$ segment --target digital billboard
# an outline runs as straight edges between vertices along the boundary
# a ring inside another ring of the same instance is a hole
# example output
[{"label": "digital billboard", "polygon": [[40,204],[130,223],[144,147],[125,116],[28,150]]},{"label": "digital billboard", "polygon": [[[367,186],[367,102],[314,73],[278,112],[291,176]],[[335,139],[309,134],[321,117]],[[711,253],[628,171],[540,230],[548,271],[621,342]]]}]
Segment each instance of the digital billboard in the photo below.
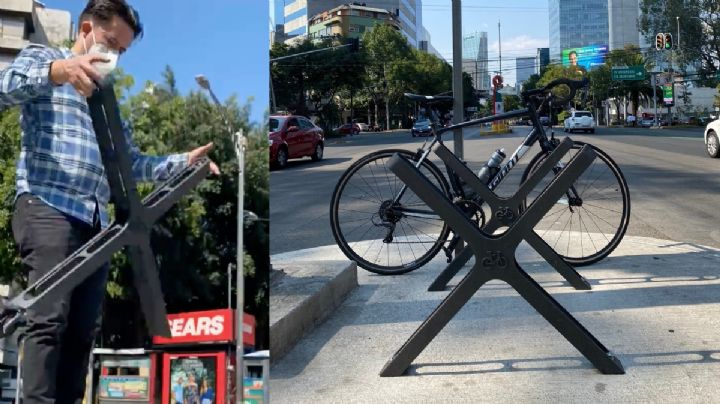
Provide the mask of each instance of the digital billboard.
[{"label": "digital billboard", "polygon": [[604,64],[608,51],[608,45],[592,45],[590,46],[564,49],[562,52],[562,62],[564,67],[576,66],[584,68],[586,70],[590,70],[594,67]]}]

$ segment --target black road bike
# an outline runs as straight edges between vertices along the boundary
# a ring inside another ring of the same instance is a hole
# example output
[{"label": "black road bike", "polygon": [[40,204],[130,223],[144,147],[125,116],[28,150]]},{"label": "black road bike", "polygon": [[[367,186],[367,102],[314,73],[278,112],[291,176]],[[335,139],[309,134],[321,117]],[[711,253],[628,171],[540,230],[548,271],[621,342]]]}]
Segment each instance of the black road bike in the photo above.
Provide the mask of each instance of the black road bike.
[{"label": "black road bike", "polygon": [[[549,137],[539,119],[540,112],[556,103],[563,105],[575,97],[577,91],[587,86],[587,80],[558,79],[541,88],[521,93],[524,109],[499,114],[446,127],[440,129],[437,115],[431,107],[432,141],[427,141],[415,152],[399,149],[385,149],[364,156],[349,167],[337,182],[330,205],[331,228],[337,243],[346,256],[368,271],[380,274],[401,274],[420,268],[444,249],[449,263],[459,239],[456,235],[449,241],[451,229],[386,166],[389,160],[396,152],[412,161],[419,170],[481,227],[486,223],[482,199],[470,193],[455,173],[446,167],[447,176],[428,158],[434,146],[442,142],[442,135],[453,130],[511,118],[529,116],[533,126],[520,146],[490,177],[488,184],[489,190],[495,190],[532,146],[537,142],[541,150],[529,163],[522,175],[521,183],[534,171],[559,143],[552,131]],[[627,230],[630,214],[630,200],[628,187],[620,168],[605,152],[591,145],[598,156],[595,161],[537,225],[535,230],[557,253],[573,266],[589,265],[605,258],[617,247]],[[406,94],[408,99],[429,105],[436,102],[451,102],[453,97]],[[555,168],[556,173],[576,154],[585,143],[574,140],[574,146]],[[533,194],[526,199],[525,206],[532,202]]]}]

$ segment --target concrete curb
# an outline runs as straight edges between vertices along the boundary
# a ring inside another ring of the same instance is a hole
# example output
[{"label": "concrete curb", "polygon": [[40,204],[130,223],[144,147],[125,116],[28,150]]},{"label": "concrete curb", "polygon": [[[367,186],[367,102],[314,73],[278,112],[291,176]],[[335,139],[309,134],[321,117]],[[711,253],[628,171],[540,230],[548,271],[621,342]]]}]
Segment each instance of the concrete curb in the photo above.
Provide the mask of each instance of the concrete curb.
[{"label": "concrete curb", "polygon": [[292,349],[301,338],[323,322],[345,299],[358,284],[357,275],[357,264],[353,261],[310,261],[301,263],[281,262],[273,262],[273,268],[284,271],[284,276],[279,276],[270,284],[270,349],[272,362],[279,360]]}]

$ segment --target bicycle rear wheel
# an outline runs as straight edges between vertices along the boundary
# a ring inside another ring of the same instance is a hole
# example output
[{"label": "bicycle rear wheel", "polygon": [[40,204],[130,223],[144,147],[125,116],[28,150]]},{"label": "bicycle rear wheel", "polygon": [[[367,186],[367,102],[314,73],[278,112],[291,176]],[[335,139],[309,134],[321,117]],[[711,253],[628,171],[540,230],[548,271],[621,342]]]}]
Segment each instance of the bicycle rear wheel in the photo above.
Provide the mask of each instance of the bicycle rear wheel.
[{"label": "bicycle rear wheel", "polygon": [[[423,266],[439,252],[449,235],[449,227],[408,187],[398,203],[393,204],[393,200],[405,185],[387,166],[390,158],[396,153],[411,161],[416,161],[412,152],[398,149],[388,149],[369,154],[352,165],[340,178],[333,193],[330,208],[331,228],[337,244],[346,256],[368,271],[385,275],[402,274]],[[450,195],[447,181],[437,166],[428,160],[424,160],[419,169],[432,183],[440,188],[446,195]]]},{"label": "bicycle rear wheel", "polygon": [[[535,227],[535,231],[564,259],[573,266],[590,265],[607,257],[618,245],[624,236],[629,223],[630,211],[630,198],[627,183],[619,167],[606,153],[594,146],[590,145],[598,156],[591,165],[573,184],[579,198],[575,200],[567,195],[563,195]],[[531,160],[520,181],[525,181],[529,175],[537,169],[547,156],[546,152],[541,152]],[[573,146],[560,162],[566,164],[586,144],[575,140]],[[525,207],[545,188],[551,179],[548,174],[535,189],[535,193],[528,196]]]}]

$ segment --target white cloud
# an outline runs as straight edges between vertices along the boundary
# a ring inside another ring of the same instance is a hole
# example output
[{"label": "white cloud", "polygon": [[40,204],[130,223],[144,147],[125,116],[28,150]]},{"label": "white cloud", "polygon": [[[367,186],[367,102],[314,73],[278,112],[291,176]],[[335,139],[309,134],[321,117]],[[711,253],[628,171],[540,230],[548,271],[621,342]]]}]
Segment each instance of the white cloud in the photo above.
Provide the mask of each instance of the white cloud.
[{"label": "white cloud", "polygon": [[[507,54],[509,56],[535,56],[537,48],[549,47],[549,42],[548,38],[534,38],[527,35],[521,35],[502,40],[502,50],[503,54]],[[498,53],[498,42],[497,40],[489,45],[489,53]]]}]

